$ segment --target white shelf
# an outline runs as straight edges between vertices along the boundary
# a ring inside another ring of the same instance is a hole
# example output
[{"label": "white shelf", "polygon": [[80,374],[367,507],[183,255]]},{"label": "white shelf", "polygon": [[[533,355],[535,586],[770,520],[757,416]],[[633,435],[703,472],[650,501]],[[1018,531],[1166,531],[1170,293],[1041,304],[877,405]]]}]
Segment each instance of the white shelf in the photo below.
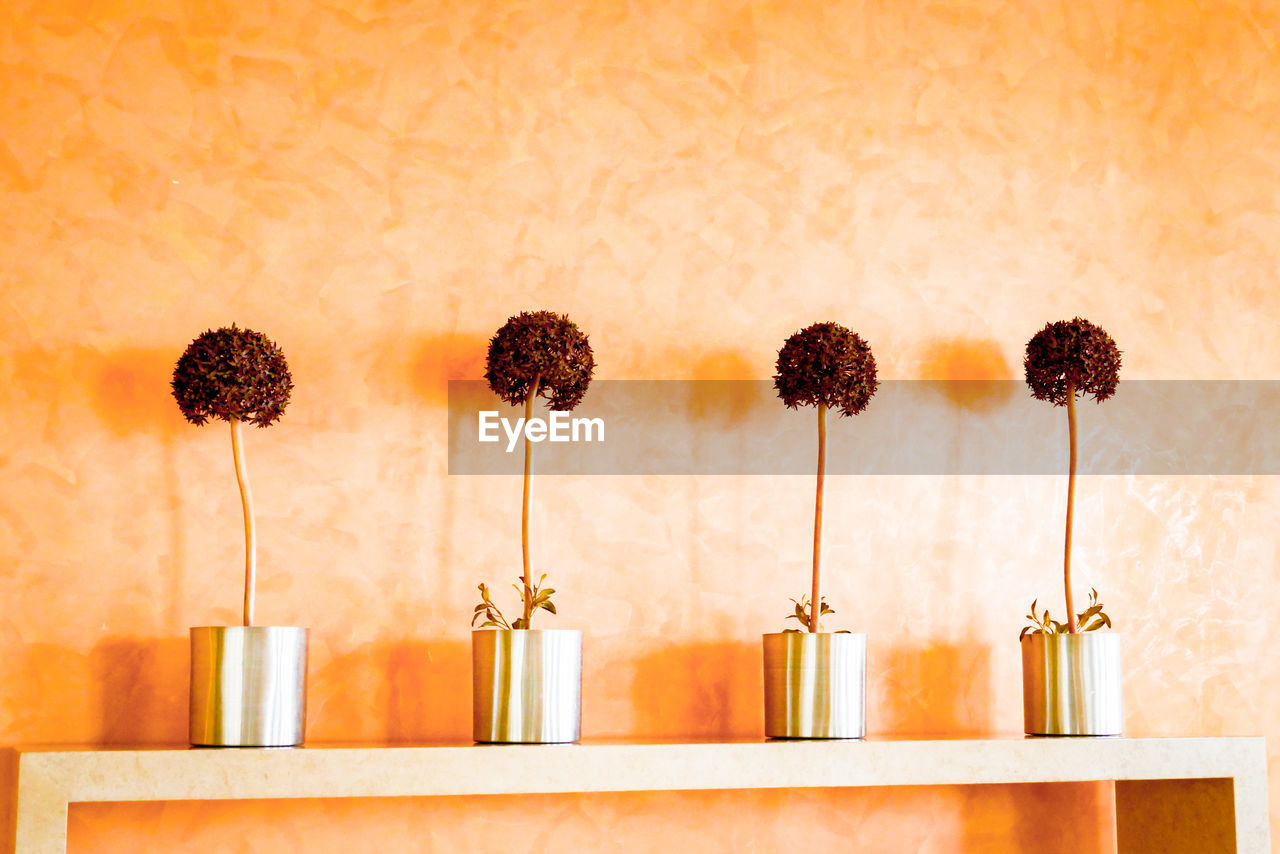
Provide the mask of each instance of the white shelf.
[{"label": "white shelf", "polygon": [[[663,790],[950,785],[1115,780],[1120,852],[1269,853],[1265,746],[1262,738],[1143,738],[1053,739],[1010,737],[974,739],[661,743],[626,741],[555,745],[311,746],[299,749],[79,748],[20,748],[12,751],[17,766],[15,850],[19,854],[63,854],[66,849],[67,806],[76,802],[422,796]],[[1195,818],[1175,834],[1168,815]],[[538,763],[530,765],[530,751],[538,751]]]}]

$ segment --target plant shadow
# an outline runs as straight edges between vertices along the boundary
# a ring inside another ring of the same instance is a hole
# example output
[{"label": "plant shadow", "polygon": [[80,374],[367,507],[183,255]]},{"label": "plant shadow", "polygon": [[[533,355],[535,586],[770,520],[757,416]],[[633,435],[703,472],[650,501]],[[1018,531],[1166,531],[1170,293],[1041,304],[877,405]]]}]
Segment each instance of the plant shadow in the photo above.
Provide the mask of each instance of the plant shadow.
[{"label": "plant shadow", "polygon": [[985,412],[999,408],[1010,399],[1014,391],[1014,375],[998,343],[990,339],[960,338],[936,341],[929,345],[922,357],[921,379],[938,383],[947,401],[956,408],[968,411]]},{"label": "plant shadow", "polygon": [[421,398],[430,405],[445,406],[448,402],[448,381],[457,379],[477,380],[483,378],[489,338],[480,334],[468,333],[436,336],[424,339],[415,350],[410,367],[410,379],[413,387]]},{"label": "plant shadow", "polygon": [[93,407],[106,426],[118,437],[150,432],[170,438],[184,427],[185,423],[171,393],[171,378],[179,353],[168,350],[129,348],[96,355],[84,373],[89,383],[89,397]]}]

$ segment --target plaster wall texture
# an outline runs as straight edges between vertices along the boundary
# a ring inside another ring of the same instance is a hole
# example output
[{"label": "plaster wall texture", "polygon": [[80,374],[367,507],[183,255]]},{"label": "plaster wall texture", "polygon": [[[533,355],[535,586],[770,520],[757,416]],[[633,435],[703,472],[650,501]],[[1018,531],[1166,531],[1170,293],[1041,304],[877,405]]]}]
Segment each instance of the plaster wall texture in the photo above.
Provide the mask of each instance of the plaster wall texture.
[{"label": "plaster wall texture", "polygon": [[[519,574],[519,480],[446,474],[446,380],[480,378],[486,337],[519,309],[567,311],[593,339],[601,379],[764,379],[785,336],[818,319],[845,323],[872,343],[884,379],[1017,379],[1024,342],[1047,321],[1082,315],[1107,328],[1125,352],[1125,379],[1274,379],[1280,372],[1280,8],[1266,1],[1025,3],[520,2],[403,2],[11,0],[0,16],[0,742],[153,743],[186,738],[186,627],[239,621],[240,515],[225,425],[186,426],[167,392],[173,362],[196,333],[233,322],[268,333],[288,354],[298,387],[281,423],[245,436],[260,518],[260,622],[311,627],[311,740],[443,740],[469,736],[469,619],[479,580],[499,588]],[[543,478],[535,512],[538,567],[551,573],[563,626],[585,631],[585,736],[751,737],[761,734],[760,633],[775,630],[807,583],[813,482],[804,476]],[[353,844],[404,851],[748,851],[1112,851],[1105,785],[963,789],[624,794],[427,801],[113,805],[72,808],[73,852],[153,850],[346,851]],[[1031,598],[1058,603],[1063,477],[833,477],[827,484],[826,591],[844,625],[869,634],[869,729],[874,733],[1016,732],[1021,723],[1017,630]],[[1280,491],[1273,477],[1086,477],[1076,491],[1077,590],[1096,586],[1125,639],[1128,727],[1143,734],[1264,734],[1273,740],[1271,778],[1280,780],[1280,666],[1274,652]],[[1227,442],[1247,412],[1220,413]]]}]

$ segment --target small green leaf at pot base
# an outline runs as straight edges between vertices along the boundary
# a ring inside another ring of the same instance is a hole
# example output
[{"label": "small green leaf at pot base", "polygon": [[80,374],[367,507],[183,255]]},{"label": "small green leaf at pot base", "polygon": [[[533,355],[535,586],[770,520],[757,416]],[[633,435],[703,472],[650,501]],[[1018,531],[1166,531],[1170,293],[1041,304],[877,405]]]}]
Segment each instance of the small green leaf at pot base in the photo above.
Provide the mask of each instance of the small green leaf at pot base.
[{"label": "small green leaf at pot base", "polygon": [[[790,599],[795,604],[794,612],[786,617],[784,621],[793,619],[798,621],[806,632],[809,628],[811,617],[808,596],[802,596],[800,600]],[[836,613],[829,606],[824,596],[820,604],[820,616]],[[796,629],[785,629],[786,632],[801,631]]]},{"label": "small green leaf at pot base", "polygon": [[[1051,619],[1048,610],[1044,610],[1042,618],[1036,615],[1037,600],[1033,602],[1025,618],[1031,622],[1020,631],[1019,642],[1028,634],[1069,634],[1068,624]],[[1089,606],[1077,615],[1077,622],[1080,632],[1096,631],[1103,628],[1112,628],[1110,619],[1103,610],[1103,606],[1098,600],[1097,589],[1091,589]]]},{"label": "small green leaf at pot base", "polygon": [[509,630],[513,628],[508,622],[499,609],[491,600],[488,589],[484,583],[480,583],[478,587],[482,601],[475,607],[471,626],[476,627],[476,621],[484,616],[484,621],[480,624],[480,628],[492,627]]},{"label": "small green leaf at pot base", "polygon": [[[547,577],[544,573],[540,580],[531,586],[533,606],[530,619],[526,620],[523,616],[512,621],[508,621],[499,608],[492,600],[486,584],[481,583],[477,586],[481,596],[481,602],[476,605],[473,611],[472,627],[476,627],[476,622],[483,617],[485,622],[480,623],[479,628],[486,628],[490,627],[507,630],[529,629],[533,611],[544,610],[556,615],[556,608],[550,597],[555,593],[555,588],[541,588]],[[523,584],[511,584],[521,596],[523,605]],[[523,575],[519,580],[523,582]]]}]

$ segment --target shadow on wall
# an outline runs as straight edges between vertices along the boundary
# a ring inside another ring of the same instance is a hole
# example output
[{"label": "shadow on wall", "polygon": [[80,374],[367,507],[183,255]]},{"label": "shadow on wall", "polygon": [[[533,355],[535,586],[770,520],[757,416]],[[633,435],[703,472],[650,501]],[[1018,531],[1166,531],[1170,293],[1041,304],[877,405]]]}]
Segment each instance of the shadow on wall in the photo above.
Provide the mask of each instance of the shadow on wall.
[{"label": "shadow on wall", "polygon": [[875,675],[868,685],[868,730],[873,733],[900,735],[970,735],[990,732],[992,718],[991,647],[975,645],[932,644],[924,647],[908,646],[889,647],[886,658],[876,654],[874,648],[869,648],[868,672]]},{"label": "shadow on wall", "polygon": [[189,669],[189,641],[185,638],[140,639],[136,638],[107,638],[95,645],[89,655],[89,669],[93,684],[99,692],[100,730],[93,742],[110,745],[186,743],[188,736]]},{"label": "shadow on wall", "polygon": [[95,411],[110,431],[120,437],[153,434],[160,439],[158,458],[160,471],[157,494],[162,487],[168,509],[169,545],[166,577],[168,582],[166,625],[176,628],[185,585],[186,567],[186,537],[180,510],[182,500],[174,444],[179,431],[190,428],[172,396],[171,382],[175,366],[182,353],[179,349],[148,350],[134,348],[99,354],[97,364],[84,375],[90,379],[89,398]]},{"label": "shadow on wall", "polygon": [[16,793],[18,781],[18,752],[11,748],[0,748],[0,791],[7,793],[0,803],[0,838],[7,841],[15,839],[16,827],[17,798],[8,793]]},{"label": "shadow on wall", "polygon": [[636,716],[635,735],[641,737],[675,737],[720,738],[763,737],[762,653],[759,644],[736,642],[707,642],[670,647],[641,657],[636,663],[632,699]]},{"label": "shadow on wall", "polygon": [[405,641],[391,644],[387,651],[386,677],[387,687],[387,737],[393,741],[446,740],[469,739],[471,735],[471,650],[468,642]]},{"label": "shadow on wall", "polygon": [[182,349],[128,349],[104,352],[86,346],[53,350],[39,349],[8,354],[12,385],[6,385],[6,394],[42,402],[55,408],[55,416],[63,409],[86,403],[112,433],[121,437],[148,433],[171,439],[186,424],[171,396],[170,385],[172,373]]},{"label": "shadow on wall", "polygon": [[118,436],[134,435],[141,432],[156,433],[169,440],[186,424],[171,394],[171,382],[175,366],[182,353],[180,347],[168,350],[127,349],[99,354],[84,375],[89,384],[89,397],[94,409],[107,427]]},{"label": "shadow on wall", "polygon": [[[307,741],[383,741],[402,742],[471,740],[470,699],[470,642],[391,641],[370,643],[316,666],[315,657],[310,670]],[[320,650],[313,645],[313,656]]]},{"label": "shadow on wall", "polygon": [[429,405],[446,406],[448,399],[448,382],[452,379],[481,379],[484,374],[488,345],[488,337],[478,334],[453,334],[426,338],[417,349],[412,361],[410,379],[414,388]]},{"label": "shadow on wall", "polygon": [[692,371],[692,379],[700,381],[695,387],[695,397],[690,403],[690,413],[694,421],[708,420],[725,427],[737,426],[756,407],[760,406],[761,386],[757,383],[741,381],[755,379],[750,376],[751,365],[743,355],[735,351],[718,351],[697,362]]},{"label": "shadow on wall", "polygon": [[960,338],[935,341],[925,349],[920,377],[926,380],[945,381],[944,392],[949,402],[958,409],[983,412],[998,408],[1008,401],[1013,390],[1006,381],[1015,377],[998,343],[993,340]]}]

